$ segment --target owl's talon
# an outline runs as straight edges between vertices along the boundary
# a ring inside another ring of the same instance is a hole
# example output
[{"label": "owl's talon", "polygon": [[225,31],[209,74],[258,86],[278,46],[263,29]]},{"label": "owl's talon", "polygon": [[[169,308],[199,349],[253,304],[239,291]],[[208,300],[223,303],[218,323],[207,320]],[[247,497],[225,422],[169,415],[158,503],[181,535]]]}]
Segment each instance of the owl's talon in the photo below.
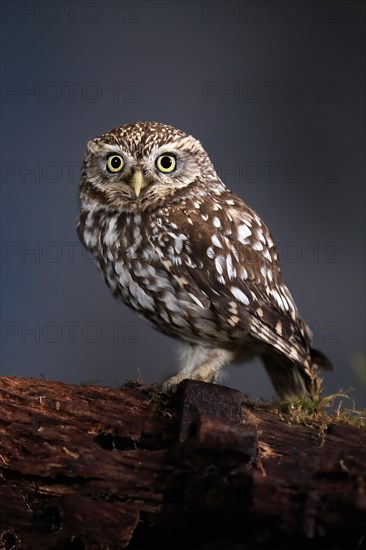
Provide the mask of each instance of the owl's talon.
[{"label": "owl's talon", "polygon": [[178,375],[171,377],[162,382],[161,387],[164,392],[176,393],[178,385],[185,379],[188,377],[186,376],[185,376]]}]

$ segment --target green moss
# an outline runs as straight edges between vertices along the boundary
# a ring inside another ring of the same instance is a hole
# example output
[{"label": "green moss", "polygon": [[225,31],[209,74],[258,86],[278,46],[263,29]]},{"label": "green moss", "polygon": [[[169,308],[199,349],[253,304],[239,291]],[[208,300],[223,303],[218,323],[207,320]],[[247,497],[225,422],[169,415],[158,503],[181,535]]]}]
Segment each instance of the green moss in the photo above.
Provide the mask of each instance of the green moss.
[{"label": "green moss", "polygon": [[284,402],[274,402],[270,407],[273,412],[279,415],[285,420],[293,424],[300,424],[318,429],[321,435],[325,433],[329,425],[334,424],[342,424],[355,427],[366,428],[366,410],[357,410],[351,397],[343,390],[331,395],[322,397],[320,388],[318,393],[312,397],[305,396],[292,400]]}]

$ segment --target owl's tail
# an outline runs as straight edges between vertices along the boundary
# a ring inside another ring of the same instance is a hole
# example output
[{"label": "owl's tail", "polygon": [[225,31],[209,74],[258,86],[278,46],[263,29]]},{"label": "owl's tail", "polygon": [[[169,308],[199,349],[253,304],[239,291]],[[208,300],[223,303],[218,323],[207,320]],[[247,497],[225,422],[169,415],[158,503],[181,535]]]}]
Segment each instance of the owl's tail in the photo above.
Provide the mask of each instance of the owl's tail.
[{"label": "owl's tail", "polygon": [[280,399],[287,400],[292,400],[304,396],[312,397],[320,393],[321,381],[317,374],[318,369],[332,371],[332,365],[328,358],[321,352],[310,348],[311,368],[309,369],[301,366],[291,360],[282,354],[272,351],[262,356],[263,361],[267,372]]}]

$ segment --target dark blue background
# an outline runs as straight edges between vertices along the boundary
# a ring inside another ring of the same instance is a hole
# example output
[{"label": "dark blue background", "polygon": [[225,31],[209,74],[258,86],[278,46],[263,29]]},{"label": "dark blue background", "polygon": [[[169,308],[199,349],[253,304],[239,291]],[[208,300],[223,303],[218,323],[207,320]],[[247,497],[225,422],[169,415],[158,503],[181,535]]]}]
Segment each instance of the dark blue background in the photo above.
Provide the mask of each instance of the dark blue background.
[{"label": "dark blue background", "polygon": [[[316,345],[331,357],[336,370],[326,380],[326,392],[353,387],[358,406],[365,406],[364,295],[365,266],[364,239],[365,64],[364,59],[365,22],[363,2],[202,2],[198,1],[94,2],[17,2],[2,0],[1,5],[2,37],[2,178],[2,284],[1,288],[2,342],[1,375],[38,376],[72,382],[96,381],[109,386],[140,375],[145,382],[159,380],[175,371],[177,343],[153,330],[125,306],[114,301],[93,263],[83,254],[76,235],[78,179],[86,141],[120,124],[140,120],[156,120],[176,126],[200,139],[227,185],[252,206],[267,223],[279,245],[284,276],[304,318],[314,330]],[[259,361],[245,367],[229,367],[226,383],[254,396],[271,397],[274,393]]]}]

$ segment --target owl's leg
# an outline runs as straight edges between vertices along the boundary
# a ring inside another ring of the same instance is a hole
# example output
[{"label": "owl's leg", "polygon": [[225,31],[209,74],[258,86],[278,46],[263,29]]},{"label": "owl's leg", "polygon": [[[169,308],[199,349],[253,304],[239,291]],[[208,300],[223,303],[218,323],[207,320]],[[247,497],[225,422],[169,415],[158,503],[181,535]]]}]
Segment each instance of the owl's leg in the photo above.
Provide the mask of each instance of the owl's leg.
[{"label": "owl's leg", "polygon": [[217,348],[210,348],[197,344],[191,344],[185,343],[181,356],[182,368],[178,374],[164,381],[162,385],[164,390],[174,390],[181,381],[185,379],[201,380],[207,382],[215,383],[219,377],[220,370],[234,359],[235,354],[233,351]]}]

